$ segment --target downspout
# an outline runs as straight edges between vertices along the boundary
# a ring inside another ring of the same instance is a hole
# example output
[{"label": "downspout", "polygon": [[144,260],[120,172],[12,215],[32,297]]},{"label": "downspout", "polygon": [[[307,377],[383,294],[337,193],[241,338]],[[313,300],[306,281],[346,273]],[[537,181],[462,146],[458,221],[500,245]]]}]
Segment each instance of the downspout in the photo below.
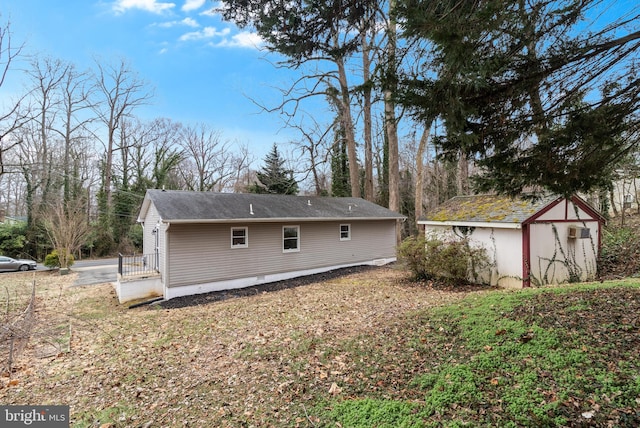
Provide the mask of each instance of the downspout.
[{"label": "downspout", "polygon": [[522,260],[523,288],[527,288],[531,286],[530,281],[531,270],[530,265],[530,229],[528,224],[522,224]]}]

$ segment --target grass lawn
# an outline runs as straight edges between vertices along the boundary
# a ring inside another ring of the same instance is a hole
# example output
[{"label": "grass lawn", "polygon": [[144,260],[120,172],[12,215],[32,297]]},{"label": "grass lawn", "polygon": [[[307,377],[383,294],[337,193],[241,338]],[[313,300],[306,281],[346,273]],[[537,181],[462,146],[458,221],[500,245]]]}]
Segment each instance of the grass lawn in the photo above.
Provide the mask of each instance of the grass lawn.
[{"label": "grass lawn", "polygon": [[70,287],[76,274],[58,276],[47,273],[0,274],[0,306],[5,313],[17,313],[35,280],[37,294],[36,319],[29,342],[0,383],[0,404],[69,404],[73,427],[247,426],[364,427],[495,426],[640,426],[640,281],[634,280],[512,291],[485,288],[439,289],[410,281],[405,271],[384,267],[295,288],[181,308],[145,306],[130,310],[119,304],[110,285]]}]

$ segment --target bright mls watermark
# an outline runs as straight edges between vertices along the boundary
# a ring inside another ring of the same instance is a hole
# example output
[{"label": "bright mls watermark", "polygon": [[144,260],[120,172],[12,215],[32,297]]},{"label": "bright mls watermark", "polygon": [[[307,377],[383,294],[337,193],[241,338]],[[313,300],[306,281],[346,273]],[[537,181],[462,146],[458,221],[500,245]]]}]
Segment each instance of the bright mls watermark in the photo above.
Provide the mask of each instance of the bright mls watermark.
[{"label": "bright mls watermark", "polygon": [[58,406],[24,406],[0,405],[0,426],[4,428],[23,427],[48,428],[69,428],[70,425],[69,420],[70,411],[69,406],[60,405]]}]

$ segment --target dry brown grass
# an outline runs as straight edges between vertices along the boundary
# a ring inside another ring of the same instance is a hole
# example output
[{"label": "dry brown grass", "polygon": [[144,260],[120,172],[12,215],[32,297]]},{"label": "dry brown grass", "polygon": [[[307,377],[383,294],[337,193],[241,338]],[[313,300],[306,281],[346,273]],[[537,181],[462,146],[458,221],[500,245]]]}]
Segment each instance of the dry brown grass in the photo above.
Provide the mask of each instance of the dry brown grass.
[{"label": "dry brown grass", "polygon": [[[357,384],[360,389],[376,382],[376,372],[353,372],[352,367],[362,367],[362,357],[349,344],[387,336],[389,344],[402,339],[402,321],[410,314],[421,309],[450,303],[463,298],[466,292],[440,291],[410,282],[406,273],[395,268],[385,267],[306,286],[197,306],[173,309],[145,306],[131,310],[119,305],[110,284],[70,288],[76,275],[60,276],[47,274],[0,274],[0,286],[17,291],[35,279],[38,293],[38,332],[20,359],[15,371],[0,384],[0,402],[7,404],[69,404],[74,426],[257,426],[308,425],[314,422],[307,414],[305,402],[340,393],[345,386]],[[61,346],[53,356],[42,351],[43,342],[64,343],[65,328],[72,333],[67,347]]]}]

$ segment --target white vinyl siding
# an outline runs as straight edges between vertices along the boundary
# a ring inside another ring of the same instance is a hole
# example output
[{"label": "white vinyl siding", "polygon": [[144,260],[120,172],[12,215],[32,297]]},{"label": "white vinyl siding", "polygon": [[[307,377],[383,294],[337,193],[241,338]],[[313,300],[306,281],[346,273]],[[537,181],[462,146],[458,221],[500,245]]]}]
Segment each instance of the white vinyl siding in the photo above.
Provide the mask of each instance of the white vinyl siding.
[{"label": "white vinyl siding", "polygon": [[159,223],[160,218],[155,208],[152,203],[144,220],[143,249],[143,254],[151,254],[155,252],[156,248],[156,238],[153,230],[156,229],[156,233],[158,232],[160,221]]},{"label": "white vinyl siding", "polygon": [[304,237],[304,246],[299,244],[297,252],[283,253],[283,223],[252,223],[250,227],[251,231],[251,245],[243,251],[232,250],[229,246],[229,225],[220,224],[172,225],[169,231],[171,237],[170,276],[165,284],[169,287],[268,275],[301,270],[356,263],[378,259],[395,257],[395,220],[376,220],[372,221],[351,221],[351,241],[340,241],[336,239],[336,231],[340,226],[340,222],[315,222],[301,223],[298,227],[298,238]]},{"label": "white vinyl siding", "polygon": [[231,248],[248,248],[248,227],[231,227]]},{"label": "white vinyl siding", "polygon": [[167,229],[167,225],[160,222],[160,217],[154,205],[152,203],[144,220],[143,245],[143,254],[147,256],[156,258],[155,263],[157,268],[160,273],[164,273],[165,261],[164,263],[166,245],[165,240],[165,233]]}]

